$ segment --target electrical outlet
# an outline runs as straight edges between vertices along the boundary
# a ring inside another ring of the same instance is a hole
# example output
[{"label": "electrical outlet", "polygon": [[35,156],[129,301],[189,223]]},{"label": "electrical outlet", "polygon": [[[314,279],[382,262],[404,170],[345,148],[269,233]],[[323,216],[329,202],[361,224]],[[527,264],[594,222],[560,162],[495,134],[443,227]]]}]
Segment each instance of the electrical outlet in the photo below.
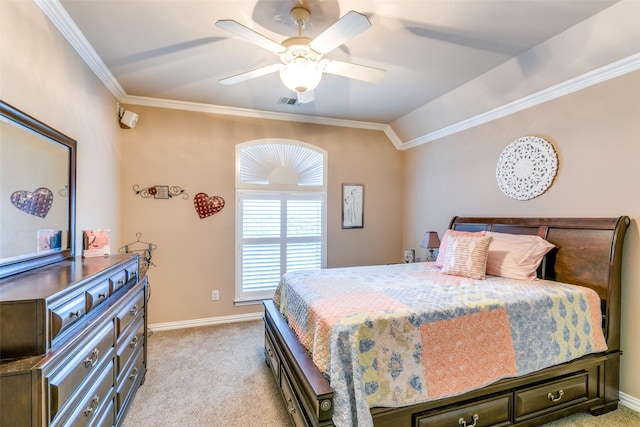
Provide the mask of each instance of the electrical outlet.
[{"label": "electrical outlet", "polygon": [[214,301],[218,301],[219,299],[219,290],[213,290],[212,293],[212,300]]}]

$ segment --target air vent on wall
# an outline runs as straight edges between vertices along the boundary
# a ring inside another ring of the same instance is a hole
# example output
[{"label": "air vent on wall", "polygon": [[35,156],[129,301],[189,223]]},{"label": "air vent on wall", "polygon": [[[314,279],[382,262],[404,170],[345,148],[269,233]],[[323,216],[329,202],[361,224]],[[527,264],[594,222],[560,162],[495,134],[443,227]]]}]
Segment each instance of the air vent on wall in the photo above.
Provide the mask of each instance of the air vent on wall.
[{"label": "air vent on wall", "polygon": [[278,104],[295,105],[298,103],[298,102],[297,98],[292,98],[284,97],[284,96],[279,98]]}]

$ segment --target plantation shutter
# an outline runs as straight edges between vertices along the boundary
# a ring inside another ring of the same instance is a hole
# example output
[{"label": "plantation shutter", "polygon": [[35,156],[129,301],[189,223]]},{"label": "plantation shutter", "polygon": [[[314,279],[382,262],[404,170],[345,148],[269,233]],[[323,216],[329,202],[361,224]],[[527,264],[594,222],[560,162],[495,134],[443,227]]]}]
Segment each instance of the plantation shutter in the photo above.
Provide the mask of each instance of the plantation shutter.
[{"label": "plantation shutter", "polygon": [[241,223],[239,227],[241,231],[239,280],[242,286],[237,297],[238,301],[252,301],[272,297],[282,274],[288,271],[307,269],[319,269],[323,267],[324,215],[324,194],[299,194],[287,192],[273,193],[263,193],[241,192],[238,197]]}]

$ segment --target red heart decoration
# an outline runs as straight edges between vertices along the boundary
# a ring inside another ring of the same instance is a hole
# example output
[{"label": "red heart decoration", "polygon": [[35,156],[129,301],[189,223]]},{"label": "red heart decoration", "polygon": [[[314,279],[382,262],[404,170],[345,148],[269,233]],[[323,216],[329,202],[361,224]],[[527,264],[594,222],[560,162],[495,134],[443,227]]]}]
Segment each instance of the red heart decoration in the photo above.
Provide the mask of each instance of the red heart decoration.
[{"label": "red heart decoration", "polygon": [[15,191],[10,197],[11,203],[23,212],[43,218],[45,218],[51,208],[53,201],[53,192],[47,188],[41,187],[31,192],[24,190]]},{"label": "red heart decoration", "polygon": [[225,205],[225,201],[222,197],[216,196],[209,197],[206,193],[197,193],[194,198],[194,203],[195,209],[201,219],[215,214],[221,211]]}]

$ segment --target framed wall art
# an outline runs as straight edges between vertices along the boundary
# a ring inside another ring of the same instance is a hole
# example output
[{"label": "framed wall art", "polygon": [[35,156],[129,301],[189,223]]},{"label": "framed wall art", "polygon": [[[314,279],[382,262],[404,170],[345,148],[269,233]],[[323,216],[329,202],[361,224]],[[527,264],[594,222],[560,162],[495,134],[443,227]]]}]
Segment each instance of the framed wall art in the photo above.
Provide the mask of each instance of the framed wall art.
[{"label": "framed wall art", "polygon": [[343,202],[342,211],[342,229],[363,228],[364,192],[364,185],[358,184],[342,184],[342,198]]}]

